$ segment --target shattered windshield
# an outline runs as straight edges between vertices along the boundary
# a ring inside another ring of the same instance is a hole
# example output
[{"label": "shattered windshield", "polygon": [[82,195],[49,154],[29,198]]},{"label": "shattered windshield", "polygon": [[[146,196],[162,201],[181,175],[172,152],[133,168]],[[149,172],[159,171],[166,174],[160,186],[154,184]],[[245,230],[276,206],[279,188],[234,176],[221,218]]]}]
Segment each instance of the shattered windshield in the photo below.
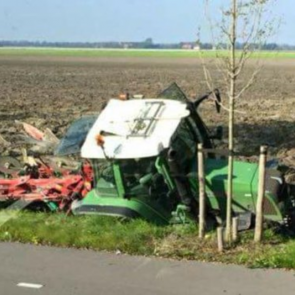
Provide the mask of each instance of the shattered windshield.
[{"label": "shattered windshield", "polygon": [[188,101],[187,97],[185,94],[178,85],[174,82],[167,88],[158,95],[158,98],[161,98],[175,100],[186,102]]},{"label": "shattered windshield", "polygon": [[194,135],[191,130],[188,123],[188,120],[182,120],[182,121],[175,134],[171,141],[171,146],[176,152],[177,150],[178,158],[178,162],[181,167],[183,171],[187,171],[189,168],[192,158],[195,156],[196,152],[196,141]]},{"label": "shattered windshield", "polygon": [[73,122],[68,129],[65,135],[61,140],[54,152],[55,155],[62,156],[79,153],[89,131],[95,122],[97,118],[97,116],[86,116],[88,117],[83,117]]}]

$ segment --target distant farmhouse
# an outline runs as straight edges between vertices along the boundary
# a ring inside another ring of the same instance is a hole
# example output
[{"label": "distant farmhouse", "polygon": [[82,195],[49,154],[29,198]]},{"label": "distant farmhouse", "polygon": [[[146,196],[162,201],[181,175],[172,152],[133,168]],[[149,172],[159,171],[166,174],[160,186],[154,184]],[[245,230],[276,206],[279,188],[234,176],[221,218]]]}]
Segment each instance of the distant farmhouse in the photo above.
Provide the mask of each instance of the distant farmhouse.
[{"label": "distant farmhouse", "polygon": [[186,50],[197,50],[197,51],[201,49],[200,47],[201,46],[193,42],[186,42],[184,43],[180,43],[182,44],[181,49]]}]

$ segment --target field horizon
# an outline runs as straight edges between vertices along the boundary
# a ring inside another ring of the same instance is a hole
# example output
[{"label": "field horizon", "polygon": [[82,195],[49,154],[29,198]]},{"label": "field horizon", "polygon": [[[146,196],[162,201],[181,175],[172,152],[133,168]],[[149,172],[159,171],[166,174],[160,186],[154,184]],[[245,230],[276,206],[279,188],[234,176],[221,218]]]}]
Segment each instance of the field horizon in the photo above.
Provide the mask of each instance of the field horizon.
[{"label": "field horizon", "polygon": [[[30,56],[41,56],[64,57],[108,57],[112,58],[129,57],[141,57],[146,58],[150,57],[169,58],[197,58],[201,57],[206,58],[215,58],[217,51],[211,50],[204,50],[198,51],[194,50],[172,49],[117,49],[95,48],[68,48],[46,47],[0,47],[0,56],[17,56],[21,57]],[[291,59],[295,58],[295,51],[254,51],[251,58],[276,59]],[[223,50],[218,51],[219,55],[226,55],[226,51]]]}]

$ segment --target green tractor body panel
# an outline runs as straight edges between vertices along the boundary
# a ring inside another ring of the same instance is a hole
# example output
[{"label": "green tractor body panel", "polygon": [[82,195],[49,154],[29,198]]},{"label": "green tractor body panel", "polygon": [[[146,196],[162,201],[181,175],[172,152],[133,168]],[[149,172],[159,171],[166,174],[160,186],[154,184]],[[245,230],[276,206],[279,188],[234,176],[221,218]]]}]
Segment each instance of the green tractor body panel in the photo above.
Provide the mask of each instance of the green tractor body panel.
[{"label": "green tractor body panel", "polygon": [[[207,159],[205,163],[206,187],[206,193],[208,204],[212,210],[218,211],[222,214],[226,210],[227,186],[227,172],[228,166],[226,160],[214,159]],[[247,211],[253,211],[255,206],[254,199],[255,192],[252,188],[252,184],[255,179],[258,165],[234,161],[233,191],[233,209],[238,212]],[[190,177],[191,186],[198,192],[198,180],[196,172],[192,174],[196,177]],[[195,166],[193,171],[196,171]]]},{"label": "green tractor body panel", "polygon": [[157,210],[151,206],[149,206],[148,202],[141,201],[140,198],[135,198],[130,200],[114,197],[107,196],[109,197],[100,196],[95,188],[88,194],[86,198],[82,200],[80,205],[78,209],[73,213],[78,214],[97,214],[101,215],[114,216],[126,218],[143,218],[147,220],[152,221],[158,224],[167,224],[168,220],[165,216],[160,213],[162,211],[164,214],[164,210]]},{"label": "green tractor body panel", "polygon": [[[239,214],[248,212],[254,214],[255,214],[256,204],[258,192],[258,165],[253,163],[249,163],[238,161],[234,161],[233,192],[233,212]],[[205,163],[206,189],[207,202],[210,209],[219,213],[224,219],[226,210],[227,187],[228,181],[227,176],[228,166],[226,160],[218,159],[207,159]],[[276,195],[271,191],[266,189],[264,208],[265,218],[274,221],[283,222],[283,211],[284,203],[279,201]],[[194,173],[191,174],[195,177],[190,177],[190,183],[194,191],[198,192],[198,180],[195,167],[193,167]]]},{"label": "green tractor body panel", "polygon": [[77,209],[72,210],[74,214],[97,214],[101,215],[121,217],[129,219],[136,218],[144,218],[144,219],[155,223],[161,225],[169,223],[169,213],[165,207],[166,206],[160,206],[154,202],[154,203],[147,199],[138,196],[132,199],[127,199],[121,198],[117,196],[107,196],[101,195],[97,189],[94,189],[81,201]]}]

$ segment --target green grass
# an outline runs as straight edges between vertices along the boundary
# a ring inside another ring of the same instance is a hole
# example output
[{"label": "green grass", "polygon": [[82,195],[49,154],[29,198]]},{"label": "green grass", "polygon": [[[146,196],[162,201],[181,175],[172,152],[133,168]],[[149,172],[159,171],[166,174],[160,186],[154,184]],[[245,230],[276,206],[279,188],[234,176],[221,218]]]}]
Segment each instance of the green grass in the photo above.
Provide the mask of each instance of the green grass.
[{"label": "green grass", "polygon": [[250,267],[263,267],[295,269],[295,243],[293,239],[274,234],[270,229],[265,232],[263,244],[258,246],[253,243],[253,232],[249,231],[242,234],[238,243],[221,254],[217,252],[215,232],[209,233],[204,241],[197,240],[197,229],[195,225],[159,227],[140,220],[136,220],[129,222],[122,222],[112,218],[83,216],[79,217],[38,213],[23,213],[16,218],[11,220],[0,227],[0,241],[15,241],[27,243],[58,246],[63,247],[73,247],[86,249],[113,251],[120,251],[127,254],[150,255],[178,259],[183,259],[240,264]]},{"label": "green grass", "polygon": [[[199,52],[191,50],[135,50],[131,49],[127,50],[103,49],[81,49],[59,48],[14,48],[4,47],[0,49],[0,56],[13,57],[39,56],[56,57],[108,57],[112,58],[123,57],[141,57],[178,58],[197,58],[201,55]],[[277,58],[281,59],[290,58],[295,58],[295,52],[291,51],[281,52],[273,52],[261,51],[253,54],[253,58]],[[208,58],[213,58],[217,55],[215,51],[208,50],[202,52],[203,57]],[[220,54],[225,54],[225,51],[219,51]]]}]

